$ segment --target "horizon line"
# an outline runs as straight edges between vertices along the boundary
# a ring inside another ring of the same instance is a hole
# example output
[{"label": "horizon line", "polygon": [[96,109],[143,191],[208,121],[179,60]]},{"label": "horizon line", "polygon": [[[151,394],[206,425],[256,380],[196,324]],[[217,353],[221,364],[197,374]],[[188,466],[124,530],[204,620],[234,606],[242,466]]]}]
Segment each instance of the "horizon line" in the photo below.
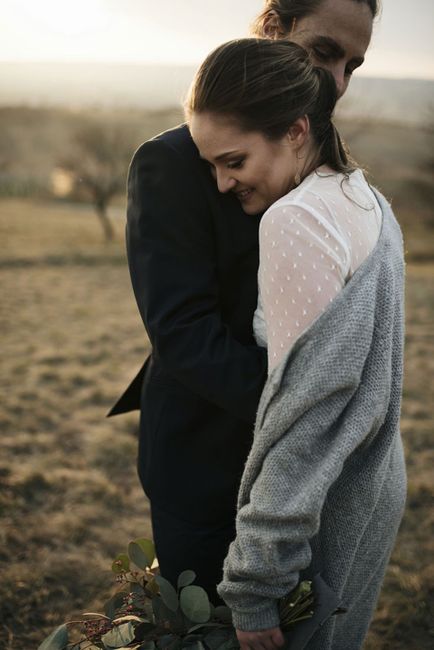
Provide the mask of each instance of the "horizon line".
[{"label": "horizon line", "polygon": [[[56,60],[42,59],[40,60],[0,59],[0,65],[4,64],[15,65],[65,65],[67,66],[72,65],[119,66],[145,67],[162,68],[195,68],[199,67],[200,63],[155,62],[149,61],[120,61],[80,60]],[[434,82],[434,76],[422,76],[418,75],[412,76],[392,72],[390,73],[382,72],[375,74],[370,71],[366,73],[361,69],[354,77],[355,78],[394,80],[395,81],[423,81]]]}]

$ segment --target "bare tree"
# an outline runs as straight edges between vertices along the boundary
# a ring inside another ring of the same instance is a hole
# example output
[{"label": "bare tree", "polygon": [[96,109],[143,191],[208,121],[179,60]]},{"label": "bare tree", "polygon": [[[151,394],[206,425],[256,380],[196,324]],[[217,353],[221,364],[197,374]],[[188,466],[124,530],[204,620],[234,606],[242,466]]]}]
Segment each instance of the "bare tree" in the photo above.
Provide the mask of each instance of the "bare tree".
[{"label": "bare tree", "polygon": [[84,124],[77,130],[69,153],[60,160],[60,166],[71,174],[77,189],[85,189],[91,199],[102,227],[106,241],[111,241],[114,237],[114,230],[108,214],[108,205],[115,195],[125,191],[126,178],[128,165],[137,142],[137,136],[134,138],[134,129],[130,129],[125,123],[111,121],[100,122],[92,121]]}]

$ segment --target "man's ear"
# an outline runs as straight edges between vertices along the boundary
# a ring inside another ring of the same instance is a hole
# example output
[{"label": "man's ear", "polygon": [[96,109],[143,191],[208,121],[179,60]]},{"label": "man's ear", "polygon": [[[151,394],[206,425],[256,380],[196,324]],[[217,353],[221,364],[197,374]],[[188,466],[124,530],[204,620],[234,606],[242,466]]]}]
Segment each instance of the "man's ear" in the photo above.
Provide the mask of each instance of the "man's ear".
[{"label": "man's ear", "polygon": [[296,120],[293,124],[289,127],[287,136],[292,147],[296,150],[300,149],[305,143],[309,135],[310,131],[310,124],[308,116],[304,115]]},{"label": "man's ear", "polygon": [[270,10],[266,15],[263,21],[262,30],[264,36],[270,39],[275,40],[282,38],[285,34],[281,24],[279,16],[275,10]]}]

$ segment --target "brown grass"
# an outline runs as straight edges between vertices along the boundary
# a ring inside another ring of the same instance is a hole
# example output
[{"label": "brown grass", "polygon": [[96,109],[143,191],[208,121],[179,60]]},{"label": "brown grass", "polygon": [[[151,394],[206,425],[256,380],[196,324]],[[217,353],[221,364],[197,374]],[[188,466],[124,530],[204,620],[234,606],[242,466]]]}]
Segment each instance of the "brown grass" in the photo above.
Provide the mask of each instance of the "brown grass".
[{"label": "brown grass", "polygon": [[[4,244],[0,265],[0,274],[3,297],[0,314],[2,338],[0,424],[3,448],[0,463],[0,565],[0,650],[32,650],[54,626],[83,611],[98,610],[114,586],[109,569],[112,559],[133,537],[150,536],[149,509],[135,473],[137,413],[108,420],[103,416],[143,361],[148,345],[132,294],[123,246],[123,218],[115,216],[117,241],[105,246],[95,217],[89,207],[12,199],[0,201],[0,235]],[[424,650],[433,646],[429,605],[433,598],[433,572],[429,562],[434,548],[430,502],[433,460],[429,445],[434,425],[432,377],[434,369],[434,262],[407,265],[407,334],[405,383],[402,424],[408,464],[409,490],[407,510],[365,650]],[[426,237],[427,225],[413,240],[433,257],[433,244]],[[413,233],[409,219],[404,217],[405,227]]]}]

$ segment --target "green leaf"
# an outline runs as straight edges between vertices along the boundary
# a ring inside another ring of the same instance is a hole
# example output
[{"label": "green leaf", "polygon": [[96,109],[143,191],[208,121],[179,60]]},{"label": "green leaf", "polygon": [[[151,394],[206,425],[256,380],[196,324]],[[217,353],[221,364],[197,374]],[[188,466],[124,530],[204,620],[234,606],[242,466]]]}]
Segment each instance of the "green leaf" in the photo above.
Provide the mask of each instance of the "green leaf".
[{"label": "green leaf", "polygon": [[128,555],[131,561],[140,569],[145,570],[149,565],[149,561],[147,556],[141,545],[134,541],[129,543],[128,548]]},{"label": "green leaf", "polygon": [[116,574],[118,574],[129,571],[130,567],[130,561],[128,555],[120,553],[122,554],[118,554],[112,564],[112,571]]},{"label": "green leaf", "polygon": [[154,543],[150,540],[145,538],[141,538],[134,540],[137,545],[138,544],[142,549],[147,558],[148,562],[148,566],[151,567],[153,563],[156,556]]},{"label": "green leaf", "polygon": [[165,650],[174,644],[174,642],[179,638],[172,634],[165,634],[158,639],[158,645],[161,650]]},{"label": "green leaf", "polygon": [[135,634],[133,622],[129,622],[115,627],[101,637],[101,641],[102,641],[107,650],[119,649],[126,645],[130,644],[134,640]]},{"label": "green leaf", "polygon": [[124,604],[124,600],[128,595],[128,593],[124,591],[117,593],[109,599],[106,603],[104,607],[104,611],[107,617],[108,617],[112,620],[114,619],[118,610],[122,608]]},{"label": "green leaf", "polygon": [[168,621],[172,623],[177,620],[177,613],[172,611],[166,606],[161,597],[156,597],[152,599],[152,605],[153,611],[155,618],[156,623],[161,625]]},{"label": "green leaf", "polygon": [[69,640],[67,627],[65,624],[58,627],[39,645],[38,650],[64,650],[67,645]]},{"label": "green leaf", "polygon": [[228,629],[226,628],[228,627],[221,623],[209,622],[211,623],[205,623],[197,624],[187,630],[188,634],[192,633],[200,629],[213,628],[217,629],[220,628]]},{"label": "green leaf", "polygon": [[155,580],[159,587],[162,599],[165,604],[171,611],[176,612],[179,606],[179,602],[177,594],[174,588],[169,581],[164,578],[160,576],[156,576]]},{"label": "green leaf", "polygon": [[210,604],[207,593],[202,587],[191,585],[182,589],[180,596],[181,609],[188,619],[194,623],[207,623],[210,617]]},{"label": "green leaf", "polygon": [[206,649],[201,639],[191,640],[191,642],[190,643],[187,636],[183,641],[183,648],[188,648],[188,650],[206,650]]},{"label": "green leaf", "polygon": [[146,642],[141,645],[140,646],[140,650],[155,650],[156,646],[154,641],[150,641]]},{"label": "green leaf", "polygon": [[210,650],[218,650],[221,646],[223,644],[233,639],[233,628],[224,627],[219,629],[212,630],[204,637],[204,641]]},{"label": "green leaf", "polygon": [[194,571],[188,570],[186,570],[180,574],[178,578],[177,585],[178,589],[180,589],[189,585],[196,579],[196,575]]},{"label": "green leaf", "polygon": [[144,589],[142,585],[136,582],[129,582],[128,585],[130,592],[143,596],[144,594]]},{"label": "green leaf", "polygon": [[218,648],[218,650],[236,650],[240,648],[239,642],[238,641],[235,635],[233,635],[233,637],[222,643]]},{"label": "green leaf", "polygon": [[150,634],[154,632],[157,628],[153,623],[145,622],[140,624],[135,627],[135,639],[138,641],[144,641],[145,637]]},{"label": "green leaf", "polygon": [[232,616],[230,608],[229,608],[225,606],[218,606],[214,609],[213,616],[213,617],[227,624],[232,625]]}]

